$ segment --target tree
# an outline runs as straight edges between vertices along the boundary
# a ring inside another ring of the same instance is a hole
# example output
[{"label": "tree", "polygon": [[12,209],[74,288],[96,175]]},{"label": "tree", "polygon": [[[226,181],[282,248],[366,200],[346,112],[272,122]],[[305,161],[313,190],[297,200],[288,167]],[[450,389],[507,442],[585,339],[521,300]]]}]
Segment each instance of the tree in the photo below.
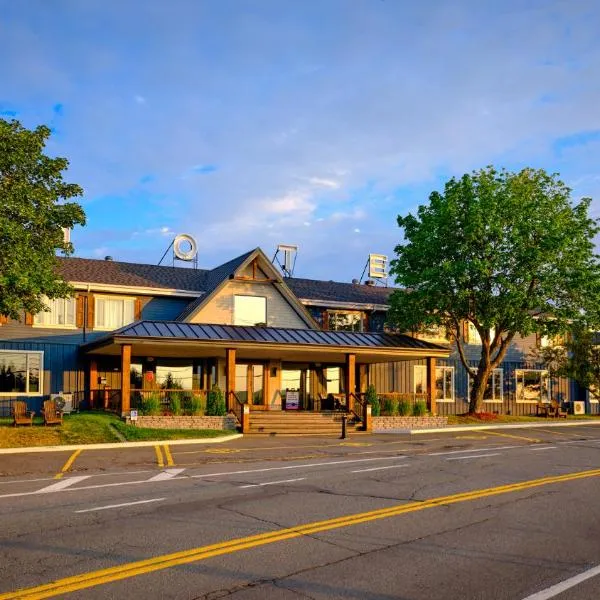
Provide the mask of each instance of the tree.
[{"label": "tree", "polygon": [[[391,262],[391,272],[406,291],[397,291],[391,296],[390,322],[408,331],[440,325],[447,329],[455,343],[458,354],[473,383],[469,400],[469,413],[479,412],[491,372],[501,363],[516,335],[553,335],[566,331],[571,323],[598,310],[600,294],[600,268],[592,240],[599,229],[596,221],[588,216],[590,198],[574,204],[570,198],[570,189],[555,176],[541,170],[525,169],[516,173],[490,167],[447,181],[443,192],[431,192],[428,205],[419,206],[416,215],[398,216],[398,224],[404,231],[404,241],[395,248],[397,258]],[[477,367],[470,366],[465,353],[465,323],[472,323],[481,338],[481,352]]]},{"label": "tree", "polygon": [[82,189],[77,185],[64,182],[62,173],[69,165],[65,158],[52,158],[43,153],[51,132],[47,126],[40,126],[33,130],[26,129],[17,120],[9,121],[0,119],[0,314],[17,319],[23,310],[33,314],[43,311],[45,307],[42,297],[55,298],[67,297],[72,294],[72,289],[56,272],[56,251],[68,254],[73,251],[72,244],[64,242],[63,228],[71,228],[76,224],[85,225],[85,216],[80,204],[66,200],[82,195]]}]

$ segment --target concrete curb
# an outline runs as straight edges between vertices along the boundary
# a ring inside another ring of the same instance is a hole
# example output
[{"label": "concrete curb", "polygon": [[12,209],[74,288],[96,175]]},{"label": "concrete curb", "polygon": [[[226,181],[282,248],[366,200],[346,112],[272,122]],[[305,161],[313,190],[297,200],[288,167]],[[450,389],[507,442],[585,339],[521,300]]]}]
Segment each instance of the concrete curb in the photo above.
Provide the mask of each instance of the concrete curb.
[{"label": "concrete curb", "polygon": [[222,443],[243,437],[243,434],[231,434],[213,438],[199,438],[153,441],[124,442],[85,444],[54,446],[0,448],[0,455],[5,454],[33,453],[56,452],[64,451],[87,450],[120,449],[155,446],[156,445],[176,445],[207,444]]},{"label": "concrete curb", "polygon": [[417,435],[415,434],[459,432],[488,430],[497,429],[499,430],[504,429],[542,428],[555,427],[563,427],[587,425],[593,425],[600,426],[600,419],[596,420],[589,420],[559,422],[551,422],[547,423],[529,422],[514,423],[493,425],[475,425],[451,426],[439,428],[419,429],[392,429],[373,431],[374,434],[381,434],[388,433]]}]

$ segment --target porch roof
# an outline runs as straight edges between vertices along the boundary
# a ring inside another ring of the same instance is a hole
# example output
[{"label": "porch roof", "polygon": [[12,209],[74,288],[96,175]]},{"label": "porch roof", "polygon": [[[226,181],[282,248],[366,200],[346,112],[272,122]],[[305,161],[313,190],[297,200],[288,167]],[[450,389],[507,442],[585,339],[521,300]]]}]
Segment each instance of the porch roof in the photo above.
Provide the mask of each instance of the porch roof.
[{"label": "porch roof", "polygon": [[186,323],[178,321],[138,321],[122,328],[100,339],[83,346],[83,352],[90,354],[119,354],[121,344],[132,344],[134,354],[149,353],[155,356],[221,356],[227,348],[237,348],[240,356],[292,360],[337,360],[347,353],[354,353],[361,356],[364,362],[384,362],[390,360],[422,358],[427,356],[445,358],[450,354],[449,348],[401,334],[371,332],[367,333],[286,328]]}]

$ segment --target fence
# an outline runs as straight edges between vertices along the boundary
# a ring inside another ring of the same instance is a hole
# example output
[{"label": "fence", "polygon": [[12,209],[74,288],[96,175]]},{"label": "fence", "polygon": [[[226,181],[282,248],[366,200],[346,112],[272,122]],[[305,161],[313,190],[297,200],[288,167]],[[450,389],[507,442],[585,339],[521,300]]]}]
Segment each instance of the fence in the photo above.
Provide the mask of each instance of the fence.
[{"label": "fence", "polygon": [[130,408],[142,411],[150,410],[158,412],[162,414],[166,413],[175,414],[204,414],[206,409],[207,394],[206,390],[194,389],[190,390],[174,389],[156,389],[152,390],[136,389],[132,389],[130,396]]}]

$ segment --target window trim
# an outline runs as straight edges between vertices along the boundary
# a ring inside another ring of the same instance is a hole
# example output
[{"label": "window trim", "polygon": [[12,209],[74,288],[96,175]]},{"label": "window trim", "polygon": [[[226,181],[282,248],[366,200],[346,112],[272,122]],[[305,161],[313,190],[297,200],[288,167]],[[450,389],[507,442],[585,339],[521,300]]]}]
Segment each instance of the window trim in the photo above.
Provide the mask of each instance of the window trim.
[{"label": "window trim", "polygon": [[127,300],[133,302],[133,312],[134,320],[130,322],[132,323],[135,322],[135,302],[137,298],[134,296],[100,295],[94,294],[93,298],[94,306],[94,324],[93,329],[99,331],[114,331],[131,323],[124,323],[116,328],[97,325],[99,311],[97,309],[97,300],[120,300],[124,301]]},{"label": "window trim", "polygon": [[[77,296],[73,296],[66,298],[56,298],[51,301],[60,300],[66,301],[71,300],[73,303],[73,323],[65,324],[54,324],[36,323],[36,318],[40,313],[33,315],[33,321],[31,326],[35,328],[58,329],[77,329]],[[51,300],[46,298],[45,303]],[[52,314],[51,310],[48,314]]]},{"label": "window trim", "polygon": [[232,319],[232,324],[236,326],[248,326],[253,327],[257,326],[256,324],[252,325],[244,325],[236,323],[236,298],[249,298],[260,299],[264,300],[265,315],[265,319],[264,321],[265,325],[268,325],[268,298],[262,295],[240,294],[233,294]]},{"label": "window trim", "polygon": [[[415,394],[419,393],[423,393],[427,394],[427,365],[414,365],[413,370],[413,393]],[[417,392],[416,387],[417,389],[417,379],[416,375],[417,371],[423,371],[425,374],[425,392]]]},{"label": "window trim", "polygon": [[360,330],[359,328],[358,332],[364,332],[364,327],[365,315],[364,311],[356,310],[349,310],[327,309],[327,329],[331,331],[356,332],[355,330],[337,329],[330,329],[330,316],[335,314],[352,315],[357,315],[359,318]]},{"label": "window trim", "polygon": [[[452,381],[451,398],[439,398],[435,397],[434,399],[436,403],[454,403],[456,400],[456,395],[455,386],[456,388],[455,379],[455,366],[439,365],[436,368],[436,383],[437,381],[437,374],[438,370],[450,370],[452,374]],[[436,393],[437,391],[437,383],[436,385]]]},{"label": "window trim", "polygon": [[29,392],[29,358],[26,359],[27,377],[26,381],[27,391],[25,392],[4,392],[0,391],[0,398],[13,397],[35,397],[44,396],[44,389],[43,385],[44,381],[44,351],[36,350],[13,350],[4,348],[0,350],[0,354],[24,354],[28,355],[33,354],[38,354],[40,357],[39,392]]},{"label": "window trim", "polygon": [[[500,404],[504,402],[504,370],[501,368],[494,368],[489,376],[493,378],[495,374],[499,372],[500,376],[500,399],[486,399],[484,398],[483,402],[491,404]],[[471,378],[470,374],[467,374],[467,385],[468,397],[470,396],[471,382]],[[492,389],[494,392],[495,387],[493,379],[492,380]]]},{"label": "window trim", "polygon": [[536,404],[540,402],[547,404],[549,404],[551,400],[550,391],[550,385],[547,386],[547,391],[546,398],[543,398],[541,394],[539,399],[518,399],[518,378],[520,373],[527,372],[534,372],[542,374],[545,373],[548,379],[548,383],[550,382],[550,378],[549,373],[547,369],[530,369],[524,368],[522,369],[515,369],[514,375],[515,379],[515,402],[518,404]]}]

